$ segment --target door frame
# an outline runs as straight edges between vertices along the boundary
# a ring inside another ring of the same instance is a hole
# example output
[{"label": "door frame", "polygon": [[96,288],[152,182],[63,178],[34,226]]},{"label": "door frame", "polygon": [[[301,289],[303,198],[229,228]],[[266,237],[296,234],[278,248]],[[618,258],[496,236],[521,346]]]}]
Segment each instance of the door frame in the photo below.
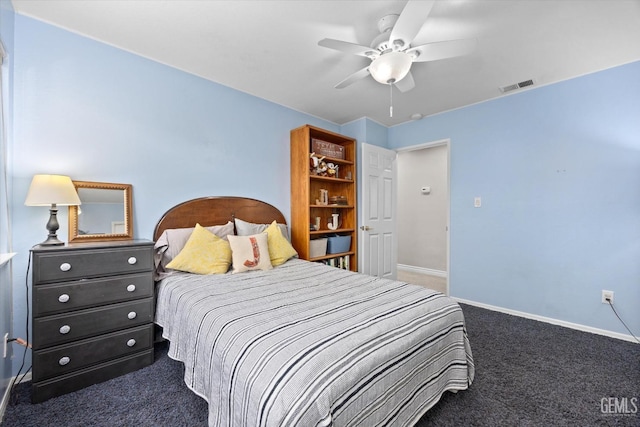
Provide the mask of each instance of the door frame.
[{"label": "door frame", "polygon": [[450,279],[451,273],[450,262],[451,244],[450,240],[451,226],[451,142],[450,138],[438,140],[424,143],[395,149],[397,153],[414,151],[442,146],[446,146],[447,161],[447,172],[446,183],[447,191],[446,214],[446,246],[445,250],[446,260],[446,295],[450,296]]}]

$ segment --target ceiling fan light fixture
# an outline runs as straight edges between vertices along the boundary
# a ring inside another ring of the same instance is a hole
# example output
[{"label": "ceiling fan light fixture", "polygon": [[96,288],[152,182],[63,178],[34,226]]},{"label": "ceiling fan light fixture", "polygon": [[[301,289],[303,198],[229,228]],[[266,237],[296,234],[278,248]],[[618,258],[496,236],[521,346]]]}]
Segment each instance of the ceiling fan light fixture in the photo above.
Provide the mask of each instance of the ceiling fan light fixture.
[{"label": "ceiling fan light fixture", "polygon": [[391,84],[396,83],[404,78],[410,70],[412,62],[412,59],[410,55],[404,52],[388,52],[373,60],[369,67],[369,71],[373,78],[380,83],[385,84]]},{"label": "ceiling fan light fixture", "polygon": [[394,40],[392,44],[394,50],[399,51],[403,49],[404,45],[404,41],[400,39],[396,40]]}]

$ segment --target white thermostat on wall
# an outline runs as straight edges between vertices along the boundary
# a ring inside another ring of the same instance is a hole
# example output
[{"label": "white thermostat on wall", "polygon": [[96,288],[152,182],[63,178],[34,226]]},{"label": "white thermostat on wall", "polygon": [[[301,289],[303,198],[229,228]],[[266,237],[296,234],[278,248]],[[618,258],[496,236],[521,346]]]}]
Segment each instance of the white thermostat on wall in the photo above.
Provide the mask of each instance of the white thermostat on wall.
[{"label": "white thermostat on wall", "polygon": [[430,194],[431,190],[431,187],[427,186],[425,186],[421,188],[421,193],[427,195],[425,194]]}]

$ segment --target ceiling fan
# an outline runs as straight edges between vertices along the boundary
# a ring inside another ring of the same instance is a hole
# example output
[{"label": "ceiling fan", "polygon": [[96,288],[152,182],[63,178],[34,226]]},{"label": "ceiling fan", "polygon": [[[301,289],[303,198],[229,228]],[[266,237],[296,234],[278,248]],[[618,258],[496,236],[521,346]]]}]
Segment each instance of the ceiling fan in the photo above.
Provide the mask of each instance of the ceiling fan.
[{"label": "ceiling fan", "polygon": [[380,83],[393,85],[403,92],[411,90],[416,84],[410,71],[413,62],[425,62],[465,55],[472,52],[477,44],[477,39],[454,40],[429,43],[413,47],[411,43],[427,19],[436,0],[409,0],[400,15],[393,14],[385,16],[379,20],[378,27],[380,34],[372,42],[370,47],[338,40],[326,38],[319,41],[318,45],[336,50],[369,58],[372,62],[366,67],[352,74],[334,87],[339,89],[344,88],[361,79],[370,75]]}]

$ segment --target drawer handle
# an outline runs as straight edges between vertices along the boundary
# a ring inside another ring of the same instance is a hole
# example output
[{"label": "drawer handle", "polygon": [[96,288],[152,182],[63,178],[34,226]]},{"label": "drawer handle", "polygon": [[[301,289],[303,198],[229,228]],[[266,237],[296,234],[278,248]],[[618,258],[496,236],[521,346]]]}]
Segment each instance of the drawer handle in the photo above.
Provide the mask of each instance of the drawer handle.
[{"label": "drawer handle", "polygon": [[58,300],[60,303],[64,303],[68,302],[70,298],[68,294],[63,294],[59,296]]},{"label": "drawer handle", "polygon": [[60,334],[68,334],[70,332],[71,328],[69,325],[63,325],[59,330]]},{"label": "drawer handle", "polygon": [[60,359],[58,363],[59,363],[60,366],[64,366],[68,364],[70,362],[70,358],[66,356]]},{"label": "drawer handle", "polygon": [[137,317],[137,313],[133,311],[131,312],[129,312],[127,316],[128,318],[128,319],[132,320],[136,318]]},{"label": "drawer handle", "polygon": [[137,261],[136,257],[131,256],[133,257],[128,258],[128,263],[131,265],[133,265],[137,263]]},{"label": "drawer handle", "polygon": [[126,344],[127,344],[128,347],[134,347],[136,344],[136,340],[134,339],[129,339]]},{"label": "drawer handle", "polygon": [[129,292],[134,292],[136,290],[136,286],[133,284],[129,284],[126,289]]},{"label": "drawer handle", "polygon": [[71,264],[69,263],[62,263],[59,268],[60,268],[61,271],[66,272],[70,270],[71,268]]}]

